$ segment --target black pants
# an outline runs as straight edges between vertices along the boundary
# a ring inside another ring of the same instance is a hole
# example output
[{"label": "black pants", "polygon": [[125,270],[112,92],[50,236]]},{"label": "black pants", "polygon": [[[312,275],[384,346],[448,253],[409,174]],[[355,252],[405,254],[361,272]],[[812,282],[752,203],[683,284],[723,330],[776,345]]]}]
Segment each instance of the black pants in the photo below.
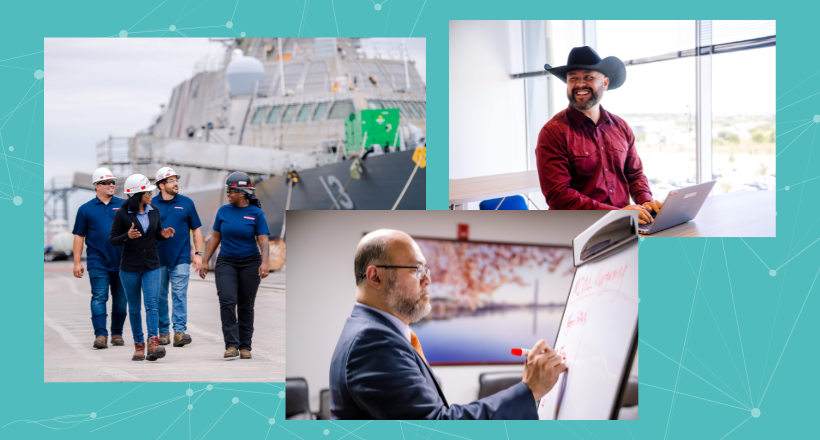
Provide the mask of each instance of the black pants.
[{"label": "black pants", "polygon": [[215,272],[217,291],[220,303],[222,328],[226,349],[230,347],[251,350],[251,343],[253,334],[254,304],[258,288],[261,281],[258,270],[261,264],[261,256],[257,254],[243,259],[235,259],[219,256],[216,263]]}]

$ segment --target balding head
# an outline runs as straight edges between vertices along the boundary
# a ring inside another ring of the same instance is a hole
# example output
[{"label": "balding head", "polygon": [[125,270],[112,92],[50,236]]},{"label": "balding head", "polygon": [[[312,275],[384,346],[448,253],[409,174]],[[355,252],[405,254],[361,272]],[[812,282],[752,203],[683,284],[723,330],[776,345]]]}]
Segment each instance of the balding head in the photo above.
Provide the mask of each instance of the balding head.
[{"label": "balding head", "polygon": [[401,231],[383,229],[369,233],[359,242],[354,262],[354,269],[358,288],[356,299],[359,303],[373,307],[396,316],[407,324],[418,321],[430,311],[431,307],[427,287],[431,281],[426,275],[418,279],[417,265],[426,266],[426,261],[418,245],[409,235]]},{"label": "balding head", "polygon": [[357,287],[365,280],[366,276],[367,268],[372,265],[381,264],[391,264],[390,256],[399,251],[407,251],[408,248],[412,249],[417,246],[412,238],[407,234],[401,231],[386,229],[380,229],[367,234],[360,241],[358,245],[354,261],[354,269]]}]

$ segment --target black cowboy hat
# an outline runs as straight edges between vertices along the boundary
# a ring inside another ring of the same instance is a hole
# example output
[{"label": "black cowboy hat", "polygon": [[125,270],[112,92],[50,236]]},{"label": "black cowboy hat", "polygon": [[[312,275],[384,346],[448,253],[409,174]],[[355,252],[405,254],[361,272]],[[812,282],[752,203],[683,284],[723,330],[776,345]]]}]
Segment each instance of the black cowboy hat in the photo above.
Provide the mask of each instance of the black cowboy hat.
[{"label": "black cowboy hat", "polygon": [[573,48],[568,57],[567,65],[553,68],[549,64],[545,64],[546,71],[562,80],[565,84],[567,81],[567,72],[575,70],[590,70],[600,72],[609,78],[610,82],[607,90],[613,90],[618,88],[625,82],[626,76],[626,71],[625,66],[619,58],[612,56],[602,59],[593,48],[586,46]]}]

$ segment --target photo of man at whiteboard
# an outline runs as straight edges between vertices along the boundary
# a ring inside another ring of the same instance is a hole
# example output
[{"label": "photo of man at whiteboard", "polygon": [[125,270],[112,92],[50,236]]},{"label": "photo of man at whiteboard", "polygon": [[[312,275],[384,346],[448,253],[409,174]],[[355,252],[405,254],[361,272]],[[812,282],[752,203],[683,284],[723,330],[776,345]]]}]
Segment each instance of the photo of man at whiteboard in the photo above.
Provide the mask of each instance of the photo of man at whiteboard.
[{"label": "photo of man at whiteboard", "polygon": [[[552,348],[574,271],[571,241],[605,214],[596,212],[496,213],[500,215],[422,211],[399,216],[389,213],[320,213],[294,212],[290,234],[299,249],[288,258],[290,267],[287,342],[287,398],[290,403],[288,419],[488,419],[505,420],[538,419],[537,403],[552,389],[567,366],[559,351]],[[549,284],[561,285],[561,308],[548,299]],[[535,238],[524,231],[546,227],[546,232]],[[461,228],[476,230],[472,238]],[[511,356],[511,348],[520,348],[518,356]],[[322,276],[316,277],[316,268],[321,268]],[[511,325],[510,319],[524,322]],[[458,295],[469,290],[474,295]]]}]

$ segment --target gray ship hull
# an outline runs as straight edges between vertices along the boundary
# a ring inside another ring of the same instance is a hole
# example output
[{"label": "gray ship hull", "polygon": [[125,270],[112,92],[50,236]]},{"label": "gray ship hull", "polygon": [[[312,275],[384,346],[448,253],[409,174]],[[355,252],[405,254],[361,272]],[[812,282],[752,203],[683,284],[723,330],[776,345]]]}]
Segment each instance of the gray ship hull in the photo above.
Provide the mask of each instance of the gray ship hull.
[{"label": "gray ship hull", "polygon": [[[396,201],[415,167],[412,150],[375,156],[368,156],[362,163],[363,172],[360,179],[352,179],[344,193],[343,188],[350,178],[350,160],[298,172],[300,181],[293,186],[289,210],[329,210],[337,198],[336,210],[390,210]],[[256,195],[260,200],[268,221],[272,238],[280,235],[284,221],[288,190],[288,184],[285,176],[278,176],[256,183]],[[218,208],[228,202],[222,185],[193,192],[180,191],[195,202],[203,227],[203,235],[208,236],[212,229],[214,219]],[[396,209],[405,210],[426,210],[426,168],[419,168]]]}]

